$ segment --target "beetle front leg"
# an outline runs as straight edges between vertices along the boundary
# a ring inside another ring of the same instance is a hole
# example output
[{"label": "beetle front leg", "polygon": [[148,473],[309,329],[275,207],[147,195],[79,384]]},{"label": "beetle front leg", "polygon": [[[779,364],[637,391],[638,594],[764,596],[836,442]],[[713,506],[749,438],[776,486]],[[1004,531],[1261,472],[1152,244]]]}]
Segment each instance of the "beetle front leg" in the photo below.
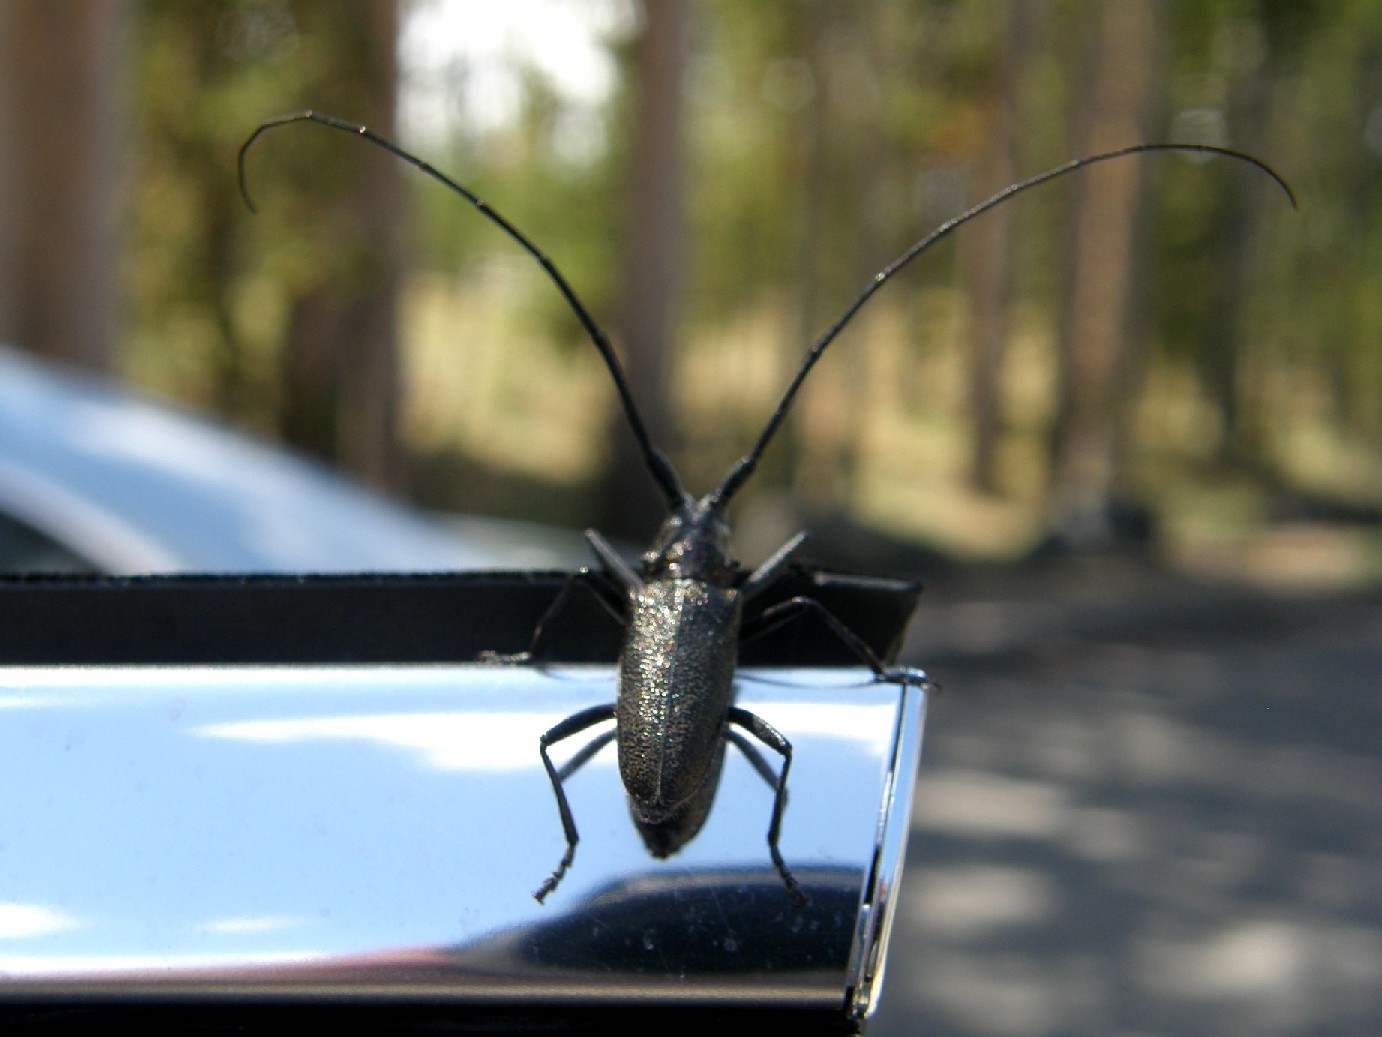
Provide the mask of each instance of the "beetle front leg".
[{"label": "beetle front leg", "polygon": [[515,653],[505,653],[489,650],[480,653],[478,660],[484,663],[517,664],[526,663],[540,657],[540,650],[544,633],[552,619],[564,609],[577,587],[585,587],[607,612],[622,626],[626,621],[622,608],[624,599],[612,582],[603,574],[584,567],[571,575],[543,614],[535,628],[528,649]]},{"label": "beetle front leg", "polygon": [[807,903],[808,899],[782,858],[778,845],[781,825],[786,799],[786,783],[792,760],[792,747],[789,741],[768,722],[741,707],[731,706],[728,712],[728,721],[742,727],[766,746],[780,754],[783,759],[782,768],[773,785],[775,792],[772,814],[767,840],[771,858],[788,891],[799,907]]},{"label": "beetle front leg", "polygon": [[614,718],[615,706],[611,704],[585,709],[564,719],[542,735],[540,739],[540,754],[554,792],[567,845],[558,866],[534,894],[534,898],[541,904],[550,893],[554,891],[573,862],[579,836],[562,782],[562,776],[552,762],[547,750],[554,744],[579,733],[598,723]]}]

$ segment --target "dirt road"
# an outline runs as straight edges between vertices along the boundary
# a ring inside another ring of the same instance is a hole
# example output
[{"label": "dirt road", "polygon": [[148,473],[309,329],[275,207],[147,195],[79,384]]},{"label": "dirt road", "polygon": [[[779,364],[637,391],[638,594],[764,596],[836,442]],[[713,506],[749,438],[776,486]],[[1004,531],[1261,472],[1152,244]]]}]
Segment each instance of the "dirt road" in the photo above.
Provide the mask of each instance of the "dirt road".
[{"label": "dirt road", "polygon": [[868,1030],[872,1037],[911,1035],[1174,1035],[1178,1037],[1382,1034],[1382,591],[1287,598],[1130,568],[1092,566],[1087,571],[940,586],[919,618],[908,654],[947,686],[930,711],[904,886],[881,1011]]}]

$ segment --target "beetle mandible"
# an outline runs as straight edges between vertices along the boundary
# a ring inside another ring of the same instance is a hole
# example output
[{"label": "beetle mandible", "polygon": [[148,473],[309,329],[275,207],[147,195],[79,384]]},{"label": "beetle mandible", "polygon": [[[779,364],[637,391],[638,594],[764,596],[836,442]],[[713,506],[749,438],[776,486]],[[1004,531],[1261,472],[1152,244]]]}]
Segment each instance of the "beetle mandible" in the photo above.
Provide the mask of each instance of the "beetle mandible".
[{"label": "beetle mandible", "polygon": [[805,538],[800,532],[754,570],[746,570],[729,552],[728,502],[749,479],[812,368],[857,312],[890,278],[954,229],[1022,192],[1085,167],[1137,154],[1166,151],[1216,155],[1247,163],[1269,176],[1296,206],[1291,188],[1273,168],[1251,154],[1212,145],[1163,143],[1138,144],[1077,159],[1012,184],[939,225],[882,269],[810,348],[751,449],[734,464],[717,487],[698,500],[684,490],[670,460],[651,442],[610,341],[552,261],[506,218],[457,181],[364,126],[307,109],[263,122],[244,142],[237,157],[240,186],[247,205],[254,208],[246,187],[245,155],[256,140],[271,128],[309,121],[365,138],[462,196],[536,260],[565,299],[605,363],[645,463],[667,506],[667,518],[635,569],[594,529],[585,534],[603,569],[580,569],[565,585],[536,628],[528,651],[510,655],[486,654],[491,659],[515,662],[535,657],[547,621],[562,608],[573,588],[586,585],[625,626],[615,702],[581,710],[552,727],[540,738],[540,754],[555,796],[567,846],[561,860],[533,896],[540,902],[554,891],[572,864],[579,836],[560,775],[547,750],[553,745],[609,720],[615,723],[620,772],[636,827],[652,854],[664,858],[688,843],[703,826],[716,792],[726,739],[742,742],[729,725],[743,729],[781,757],[767,839],[770,857],[786,888],[800,905],[806,898],[777,848],[793,751],[790,742],[762,718],[734,704],[734,679],[739,641],[804,615],[814,616],[881,680],[928,686],[922,670],[887,667],[868,644],[815,599],[798,595],[746,618],[745,606],[777,578]]}]

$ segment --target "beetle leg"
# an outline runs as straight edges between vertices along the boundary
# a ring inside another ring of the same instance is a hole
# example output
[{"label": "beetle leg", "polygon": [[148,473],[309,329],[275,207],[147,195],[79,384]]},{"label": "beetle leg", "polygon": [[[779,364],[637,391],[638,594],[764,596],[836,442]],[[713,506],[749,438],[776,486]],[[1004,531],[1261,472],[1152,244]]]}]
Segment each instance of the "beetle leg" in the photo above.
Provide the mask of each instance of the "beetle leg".
[{"label": "beetle leg", "polygon": [[[555,889],[573,862],[579,836],[562,783],[563,777],[575,768],[567,767],[560,774],[553,764],[548,752],[550,746],[579,733],[600,722],[613,719],[615,708],[613,704],[584,709],[566,718],[545,732],[540,739],[540,754],[554,792],[567,845],[558,866],[534,894],[534,898],[540,903]],[[585,762],[586,756],[580,762]]]},{"label": "beetle leg", "polygon": [[922,671],[907,667],[887,668],[869,645],[819,601],[808,597],[798,596],[769,607],[745,626],[741,640],[749,640],[766,634],[802,615],[813,614],[881,680],[897,683],[929,687],[933,684]]},{"label": "beetle leg", "polygon": [[610,543],[596,529],[587,529],[584,534],[593,551],[605,566],[607,572],[630,594],[643,585],[643,580]]},{"label": "beetle leg", "polygon": [[775,788],[777,783],[777,775],[759,750],[741,732],[727,728],[725,732],[725,738],[736,747],[744,758],[769,788]]},{"label": "beetle leg", "polygon": [[617,734],[617,729],[610,729],[587,742],[564,764],[557,769],[558,776],[563,782],[569,777],[575,773],[616,738]]},{"label": "beetle leg", "polygon": [[880,678],[885,676],[887,672],[882,662],[867,643],[822,604],[813,598],[797,596],[776,604],[766,609],[750,623],[746,623],[744,640],[762,636],[805,614],[815,614],[831,632]]},{"label": "beetle leg", "polygon": [[739,590],[746,600],[753,598],[776,578],[805,540],[807,535],[804,531],[799,533],[787,542],[748,576],[740,586]]},{"label": "beetle leg", "polygon": [[799,906],[804,906],[808,899],[782,858],[778,845],[782,818],[786,801],[786,783],[792,760],[792,748],[790,742],[770,724],[755,714],[738,706],[731,706],[728,712],[728,720],[742,727],[769,748],[779,753],[783,759],[782,769],[773,783],[775,793],[771,820],[767,840],[771,858],[788,891]]},{"label": "beetle leg", "polygon": [[479,661],[487,663],[517,664],[530,662],[538,657],[544,632],[551,620],[565,608],[576,587],[585,587],[614,619],[622,626],[627,622],[622,609],[624,597],[604,574],[587,568],[582,568],[571,575],[543,614],[534,630],[528,649],[517,653],[502,653],[494,651],[484,651],[478,656]]}]

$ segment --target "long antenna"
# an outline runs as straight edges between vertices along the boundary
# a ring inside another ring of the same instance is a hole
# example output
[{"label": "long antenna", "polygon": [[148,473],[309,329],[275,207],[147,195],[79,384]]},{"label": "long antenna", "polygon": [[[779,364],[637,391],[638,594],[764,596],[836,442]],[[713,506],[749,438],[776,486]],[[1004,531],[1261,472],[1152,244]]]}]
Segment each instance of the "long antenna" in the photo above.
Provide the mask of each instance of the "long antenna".
[{"label": "long antenna", "polygon": [[1297,203],[1294,194],[1286,180],[1266,163],[1249,154],[1212,145],[1153,143],[1135,145],[1074,160],[1011,185],[943,223],[913,245],[877,274],[841,316],[812,347],[772,414],[753,448],[736,462],[717,489],[705,499],[715,509],[723,508],[751,475],[768,444],[778,429],[804,380],[825,351],[866,302],[892,277],[938,241],[962,225],[1024,191],[1088,166],[1144,152],[1171,151],[1217,155],[1248,163],[1268,175],[1283,191],[1294,209]]},{"label": "long antenna", "polygon": [[521,231],[487,203],[449,176],[364,126],[309,109],[268,120],[257,127],[240,148],[237,163],[240,192],[251,212],[257,211],[248,191],[245,169],[246,154],[259,137],[271,129],[298,122],[311,121],[332,129],[356,135],[389,152],[466,199],[483,215],[503,230],[538,262],[570,306],[603,359],[612,377],[628,422],[649,469],[672,510],[681,505],[685,496],[680,481],[667,457],[654,446],[637,409],[622,367],[607,337],[556,266]]}]

